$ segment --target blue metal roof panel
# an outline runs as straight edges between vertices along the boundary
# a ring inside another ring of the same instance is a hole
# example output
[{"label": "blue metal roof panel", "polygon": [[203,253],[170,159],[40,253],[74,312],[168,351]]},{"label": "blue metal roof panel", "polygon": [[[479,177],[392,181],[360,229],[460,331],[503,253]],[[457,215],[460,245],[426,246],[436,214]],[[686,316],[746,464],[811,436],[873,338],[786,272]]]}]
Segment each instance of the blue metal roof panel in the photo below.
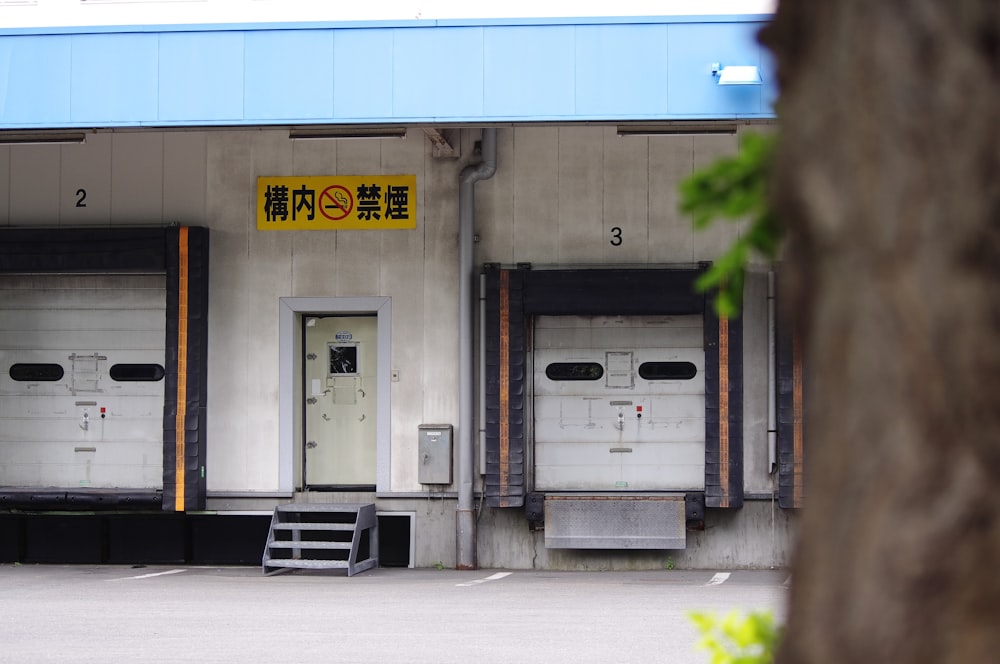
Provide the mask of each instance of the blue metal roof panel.
[{"label": "blue metal roof panel", "polygon": [[[451,27],[441,28],[393,29],[393,74],[391,84],[393,92],[393,117],[426,117],[458,115],[475,116],[484,115],[483,100],[484,75],[483,70],[483,29],[479,27]],[[355,65],[363,68],[364,64],[362,57]],[[381,81],[373,81],[372,85],[380,85]]]},{"label": "blue metal roof panel", "polygon": [[575,116],[575,27],[559,25],[543,29],[536,27],[496,27],[485,31],[483,48],[484,116],[530,118],[555,115]]},{"label": "blue metal roof panel", "polygon": [[665,112],[668,106],[668,25],[649,25],[635,26],[611,25],[607,26],[581,26],[576,29],[576,67],[575,78],[576,112],[586,117],[602,117],[638,114],[649,115]]},{"label": "blue metal roof panel", "polygon": [[244,84],[244,117],[270,121],[286,121],[292,118],[307,120],[327,119],[334,113],[334,32],[327,30],[276,30],[247,32],[244,38],[243,80]]},{"label": "blue metal roof panel", "polygon": [[[320,123],[519,122],[774,117],[770,107],[774,91],[771,63],[754,37],[761,24],[747,21],[692,23],[658,21],[649,23],[481,25],[442,27],[345,28],[139,33],[110,32],[81,35],[0,36],[0,129],[141,126],[192,126]],[[764,74],[765,86],[718,87],[709,72],[711,62],[760,65]]]},{"label": "blue metal roof panel", "polygon": [[[187,122],[194,124],[205,122],[231,122],[239,125],[248,121],[244,111],[244,46],[245,34],[241,32],[223,32],[219,33],[170,33],[159,35],[159,112],[157,118],[150,118],[149,122]],[[108,36],[113,39],[120,36]]]},{"label": "blue metal roof panel", "polygon": [[334,32],[334,71],[331,86],[334,96],[334,109],[331,121],[361,121],[365,118],[393,117],[394,79],[394,31],[390,29],[372,29],[363,31],[347,30]]},{"label": "blue metal roof panel", "polygon": [[728,116],[750,113],[760,114],[767,110],[762,107],[762,85],[719,86],[711,73],[711,64],[716,63],[723,65],[763,65],[762,57],[763,49],[756,42],[756,34],[761,26],[750,23],[735,24],[686,24],[669,26],[667,59],[669,63],[668,100],[667,111],[672,114],[682,115],[706,113]]},{"label": "blue metal roof panel", "polygon": [[71,117],[73,122],[97,125],[140,122],[146,118],[157,116],[158,88],[159,41],[156,35],[142,34],[130,34],[114,36],[90,34],[71,36],[72,57],[71,62]]},{"label": "blue metal roof panel", "polygon": [[71,88],[72,38],[68,36],[44,37],[13,37],[0,40],[0,112],[4,126],[56,126],[71,121]]}]

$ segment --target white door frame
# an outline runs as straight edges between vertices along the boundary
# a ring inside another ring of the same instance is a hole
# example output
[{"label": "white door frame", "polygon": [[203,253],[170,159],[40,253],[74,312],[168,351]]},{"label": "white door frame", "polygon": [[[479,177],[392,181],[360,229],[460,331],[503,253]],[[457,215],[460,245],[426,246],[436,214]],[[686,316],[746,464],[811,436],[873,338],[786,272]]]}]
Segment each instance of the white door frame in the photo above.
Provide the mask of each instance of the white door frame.
[{"label": "white door frame", "polygon": [[292,493],[295,489],[296,430],[301,431],[302,423],[296,420],[301,417],[301,409],[297,408],[302,398],[301,361],[301,321],[305,315],[343,315],[352,314],[373,315],[377,316],[377,356],[378,360],[376,388],[378,393],[376,432],[376,492],[387,492],[391,491],[390,381],[391,297],[285,297],[279,299],[279,491]]}]

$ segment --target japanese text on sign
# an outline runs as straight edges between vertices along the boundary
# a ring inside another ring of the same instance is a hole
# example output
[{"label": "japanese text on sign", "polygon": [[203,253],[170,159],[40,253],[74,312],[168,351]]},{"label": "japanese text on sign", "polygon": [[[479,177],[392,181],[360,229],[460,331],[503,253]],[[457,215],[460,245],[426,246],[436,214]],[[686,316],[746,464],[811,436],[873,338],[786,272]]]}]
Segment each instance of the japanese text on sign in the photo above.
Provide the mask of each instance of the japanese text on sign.
[{"label": "japanese text on sign", "polygon": [[259,177],[257,185],[257,226],[259,230],[360,230],[409,229],[416,228],[416,175],[394,175],[390,176],[314,176],[292,177]]}]

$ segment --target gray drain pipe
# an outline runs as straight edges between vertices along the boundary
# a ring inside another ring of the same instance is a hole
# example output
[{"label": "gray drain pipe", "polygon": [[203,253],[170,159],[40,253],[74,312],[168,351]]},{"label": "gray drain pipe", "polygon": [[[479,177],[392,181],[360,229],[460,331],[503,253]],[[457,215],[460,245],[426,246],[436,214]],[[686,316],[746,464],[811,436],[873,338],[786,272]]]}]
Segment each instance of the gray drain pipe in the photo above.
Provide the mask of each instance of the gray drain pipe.
[{"label": "gray drain pipe", "polygon": [[496,170],[496,128],[483,128],[482,133],[480,163],[464,168],[460,176],[459,201],[459,231],[460,363],[458,447],[458,494],[456,544],[457,548],[456,569],[477,569],[474,497],[475,446],[473,397],[474,393],[474,315],[477,293],[473,286],[476,281],[474,266],[475,206],[475,183],[492,177]]}]

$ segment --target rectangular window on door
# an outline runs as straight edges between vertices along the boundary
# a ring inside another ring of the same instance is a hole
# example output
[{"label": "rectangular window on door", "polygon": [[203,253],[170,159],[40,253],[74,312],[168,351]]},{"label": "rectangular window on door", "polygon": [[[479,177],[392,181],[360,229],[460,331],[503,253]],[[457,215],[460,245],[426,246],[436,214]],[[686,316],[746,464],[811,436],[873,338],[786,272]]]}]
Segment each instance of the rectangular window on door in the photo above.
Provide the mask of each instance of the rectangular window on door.
[{"label": "rectangular window on door", "polygon": [[341,376],[356,376],[360,374],[359,367],[358,346],[355,344],[348,344],[330,343],[328,346],[328,365],[329,369],[328,373],[330,377]]}]

